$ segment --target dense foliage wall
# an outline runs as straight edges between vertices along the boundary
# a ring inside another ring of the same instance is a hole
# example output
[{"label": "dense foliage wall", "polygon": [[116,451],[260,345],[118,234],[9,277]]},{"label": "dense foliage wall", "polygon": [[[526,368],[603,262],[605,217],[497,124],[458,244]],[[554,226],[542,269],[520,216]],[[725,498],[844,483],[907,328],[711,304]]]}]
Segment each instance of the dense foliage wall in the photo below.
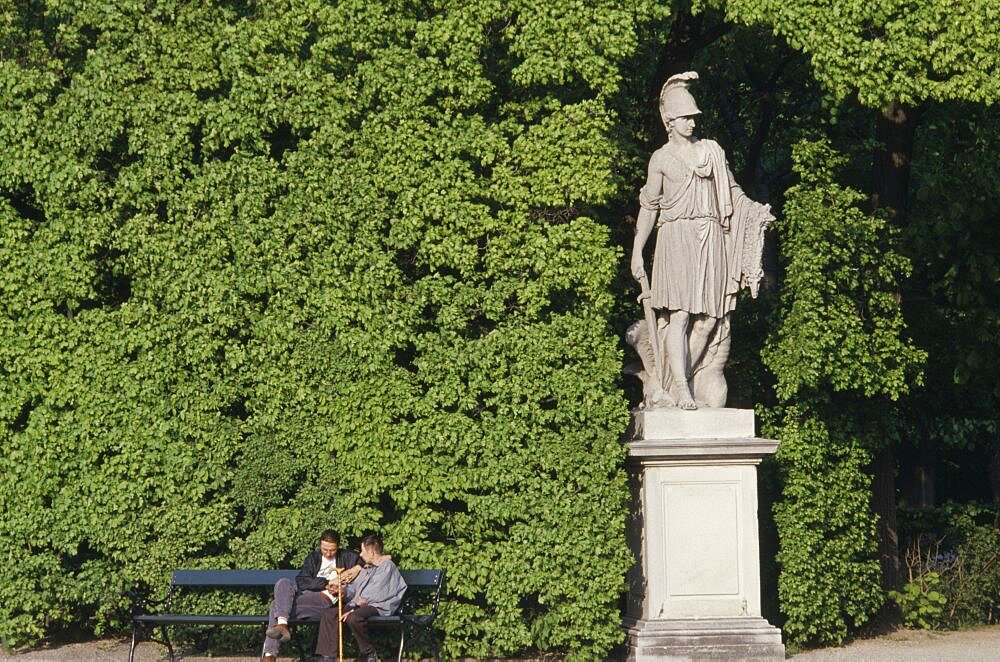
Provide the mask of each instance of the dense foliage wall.
[{"label": "dense foliage wall", "polygon": [[723,143],[744,189],[778,209],[779,294],[740,308],[729,373],[742,407],[761,402],[765,433],[779,437],[780,610],[794,643],[838,641],[877,610],[896,550],[877,544],[893,538],[896,469],[955,448],[988,460],[956,472],[962,485],[974,485],[988,467],[995,501],[1000,502],[997,348],[996,149],[1000,128],[990,110],[1000,97],[995,4],[984,0],[893,4],[758,0],[652,2],[279,0],[274,2],[42,0],[0,7],[0,452],[0,638],[15,645],[74,627],[102,630],[124,614],[120,590],[137,585],[161,591],[173,566],[293,566],[327,525],[353,535],[379,528],[401,564],[449,568],[446,651],[478,656],[546,649],[594,660],[619,640],[617,599],[623,589],[625,486],[618,437],[627,420],[616,331],[637,315],[619,246],[632,243],[626,215],[647,154],[663,139],[654,98],[666,75],[699,70],[700,132]]},{"label": "dense foliage wall", "polygon": [[782,441],[777,454],[782,473],[782,498],[775,506],[775,520],[782,545],[777,558],[782,567],[779,590],[786,634],[792,642],[840,643],[875,613],[885,598],[880,589],[876,523],[870,508],[870,479],[865,472],[874,451],[893,440],[890,406],[922,381],[919,369],[927,354],[903,337],[904,323],[895,292],[910,270],[909,261],[892,249],[893,231],[885,219],[859,209],[863,194],[836,184],[835,178],[847,160],[824,141],[804,142],[796,146],[792,153],[800,183],[787,191],[781,235],[785,269],[778,323],[764,352],[764,361],[777,377],[776,390],[780,406],[771,412],[773,433]]},{"label": "dense foliage wall", "polygon": [[0,638],[17,645],[70,626],[102,627],[123,613],[118,591],[137,584],[160,590],[174,566],[263,567],[296,564],[326,525],[352,535],[377,528],[402,566],[448,568],[448,604],[441,619],[449,653],[483,656],[533,649],[570,651],[580,659],[596,659],[621,638],[617,605],[629,559],[622,535],[627,496],[619,438],[628,416],[617,382],[622,359],[609,324],[611,282],[621,256],[597,216],[599,206],[623,194],[623,168],[631,167],[615,125],[622,63],[635,53],[636,30],[659,11],[649,3],[499,2],[136,2],[95,3],[82,0],[22,3],[0,11],[0,441],[5,460],[0,480]]}]

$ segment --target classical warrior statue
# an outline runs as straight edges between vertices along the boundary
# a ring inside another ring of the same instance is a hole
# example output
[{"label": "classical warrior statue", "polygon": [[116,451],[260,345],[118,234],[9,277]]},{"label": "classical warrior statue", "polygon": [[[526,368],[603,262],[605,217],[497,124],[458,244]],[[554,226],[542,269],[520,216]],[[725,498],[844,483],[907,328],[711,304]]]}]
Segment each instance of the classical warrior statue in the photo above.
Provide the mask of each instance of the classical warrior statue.
[{"label": "classical warrior statue", "polygon": [[[658,105],[669,141],[651,155],[647,179],[639,194],[640,207],[631,261],[631,273],[640,285],[645,318],[629,327],[626,338],[640,356],[641,364],[630,371],[643,379],[645,408],[675,406],[684,409],[725,406],[728,391],[723,371],[730,348],[730,313],[735,307],[738,291],[747,286],[755,298],[762,275],[763,232],[774,219],[769,207],[750,200],[735,181],[722,148],[714,141],[695,137],[696,117],[701,113],[687,86],[699,77],[694,71],[672,76],[662,88]],[[643,250],[655,228],[656,236],[650,281],[645,268]]]}]

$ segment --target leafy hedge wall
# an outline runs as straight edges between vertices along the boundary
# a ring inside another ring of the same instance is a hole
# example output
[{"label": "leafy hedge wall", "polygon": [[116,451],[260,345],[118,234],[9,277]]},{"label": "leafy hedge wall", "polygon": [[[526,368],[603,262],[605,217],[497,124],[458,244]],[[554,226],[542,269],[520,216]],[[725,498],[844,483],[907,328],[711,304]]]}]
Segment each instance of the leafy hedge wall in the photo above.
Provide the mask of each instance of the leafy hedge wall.
[{"label": "leafy hedge wall", "polygon": [[900,281],[909,273],[910,262],[893,248],[894,231],[885,219],[862,210],[862,193],[836,184],[836,174],[847,162],[826,140],[800,142],[793,150],[794,169],[801,182],[787,190],[781,234],[785,272],[778,320],[762,357],[775,376],[779,407],[768,413],[767,433],[782,440],[777,455],[782,481],[782,498],[773,508],[780,541],[779,599],[782,613],[787,617],[783,629],[791,643],[839,644],[878,610],[885,598],[880,585],[877,521],[871,509],[871,480],[865,472],[875,450],[898,441],[892,422],[892,402],[922,381],[920,369],[927,354],[906,338],[897,294]]},{"label": "leafy hedge wall", "polygon": [[600,205],[623,194],[624,148],[613,132],[621,66],[634,52],[638,24],[665,11],[648,3],[547,1],[223,2],[50,0],[0,10],[0,439],[5,460],[0,482],[0,636],[17,645],[69,626],[106,627],[123,614],[118,591],[138,583],[160,591],[174,566],[260,567],[295,564],[328,524],[354,535],[376,527],[403,566],[444,566],[449,572],[448,605],[441,620],[449,653],[482,656],[532,649],[571,650],[578,659],[596,659],[620,639],[617,605],[627,564],[623,532],[627,496],[619,438],[628,416],[617,382],[621,358],[607,320],[613,303],[608,288],[621,257],[598,218]]}]

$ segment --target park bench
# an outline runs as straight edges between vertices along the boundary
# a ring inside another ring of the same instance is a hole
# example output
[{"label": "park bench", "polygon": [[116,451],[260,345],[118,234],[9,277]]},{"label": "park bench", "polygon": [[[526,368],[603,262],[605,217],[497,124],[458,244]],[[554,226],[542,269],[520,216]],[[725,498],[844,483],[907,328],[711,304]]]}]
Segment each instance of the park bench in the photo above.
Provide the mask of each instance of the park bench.
[{"label": "park bench", "polygon": [[[162,643],[167,646],[169,660],[173,662],[174,654],[168,631],[170,625],[256,625],[267,626],[268,618],[267,614],[188,614],[171,612],[171,602],[183,590],[270,590],[281,577],[294,581],[299,571],[295,570],[175,570],[164,601],[155,602],[135,597],[132,608],[132,639],[129,654],[129,662],[133,662],[135,649],[140,640],[140,632],[145,628],[160,628],[163,638]],[[398,662],[402,660],[407,627],[417,630],[430,630],[436,617],[445,578],[445,570],[400,570],[408,588],[397,614],[385,616],[376,615],[368,619],[369,626],[399,628]],[[293,620],[289,622],[290,629],[302,624],[319,623],[318,618]],[[296,638],[300,659],[305,657],[300,643]],[[159,606],[157,613],[150,613],[149,606]],[[439,655],[435,639],[435,659]]]}]

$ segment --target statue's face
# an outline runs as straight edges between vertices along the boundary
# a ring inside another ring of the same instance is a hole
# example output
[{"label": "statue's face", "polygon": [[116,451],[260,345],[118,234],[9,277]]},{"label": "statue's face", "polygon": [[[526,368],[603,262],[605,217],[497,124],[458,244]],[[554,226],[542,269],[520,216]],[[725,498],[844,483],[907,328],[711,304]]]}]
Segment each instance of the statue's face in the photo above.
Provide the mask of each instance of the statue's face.
[{"label": "statue's face", "polygon": [[695,116],[691,115],[676,118],[671,121],[671,127],[672,131],[681,137],[686,138],[691,138],[694,134],[694,130],[696,126]]}]

